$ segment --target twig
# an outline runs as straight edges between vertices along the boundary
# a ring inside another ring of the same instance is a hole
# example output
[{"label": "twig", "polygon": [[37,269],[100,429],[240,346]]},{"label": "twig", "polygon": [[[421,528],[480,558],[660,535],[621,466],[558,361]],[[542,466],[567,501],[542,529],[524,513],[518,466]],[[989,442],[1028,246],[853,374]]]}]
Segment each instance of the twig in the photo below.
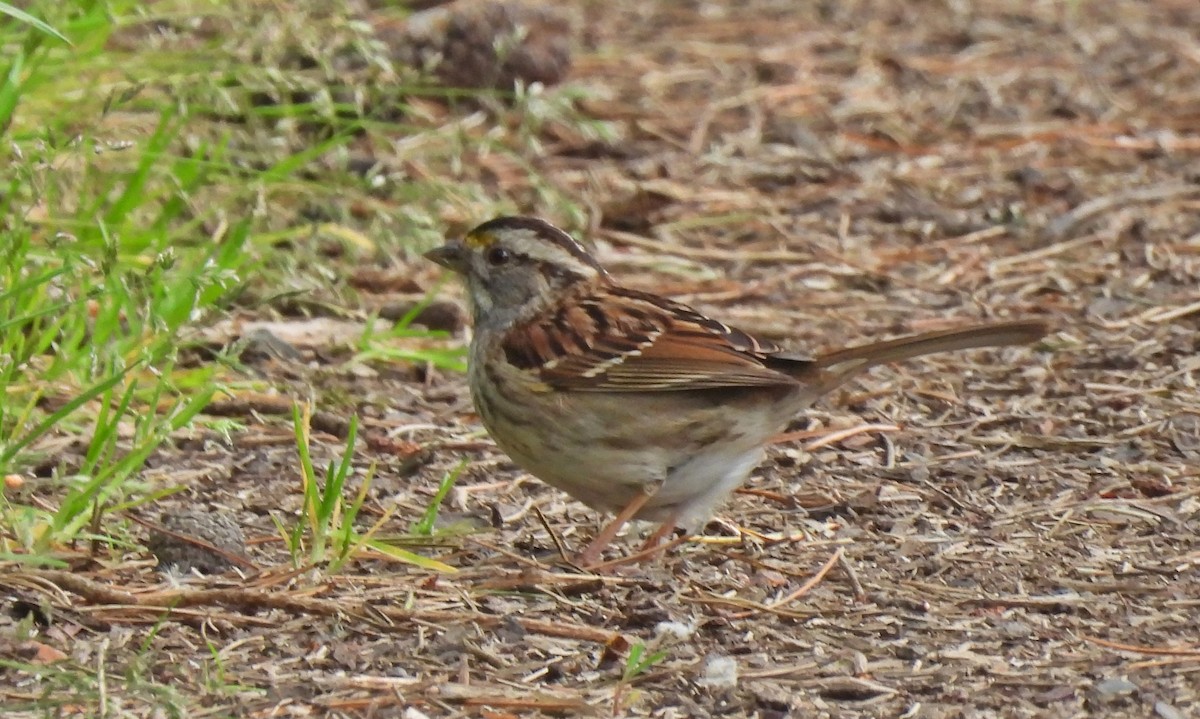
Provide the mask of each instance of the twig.
[{"label": "twig", "polygon": [[846,576],[853,590],[857,600],[862,601],[866,600],[866,594],[859,580],[857,573],[849,559],[845,557],[844,553],[839,548],[838,557],[838,562],[840,567]]},{"label": "twig", "polygon": [[854,427],[832,432],[817,440],[806,445],[804,449],[810,452],[825,446],[848,439],[859,434],[870,432],[897,432],[901,429],[898,425],[890,424],[865,424]]},{"label": "twig", "polygon": [[1142,314],[1139,318],[1145,321],[1156,323],[1161,323],[1173,321],[1193,314],[1200,313],[1200,300],[1190,304],[1169,309],[1165,309],[1157,307],[1153,308]]},{"label": "twig", "polygon": [[789,603],[805,595],[821,582],[832,569],[836,565],[841,561],[844,554],[844,548],[839,547],[835,552],[818,571],[815,575],[791,593],[767,605],[771,610]]},{"label": "twig", "polygon": [[1125,644],[1102,639],[1097,637],[1083,636],[1084,640],[1090,643],[1117,650],[1143,654],[1170,656],[1200,657],[1200,646],[1182,648],[1166,647],[1157,647]]},{"label": "twig", "polygon": [[[499,625],[510,617],[493,616],[469,611],[411,610],[396,606],[379,606],[343,599],[329,600],[238,588],[195,590],[175,589],[134,594],[63,570],[37,570],[20,575],[30,578],[46,580],[95,604],[125,605],[157,610],[171,616],[180,608],[203,606],[242,607],[257,610],[268,608],[304,615],[334,616],[349,615],[367,617],[374,613],[396,622],[424,622],[431,623],[474,622],[486,627]],[[547,622],[516,616],[516,621],[528,632],[556,637],[606,643],[616,636],[615,632],[557,621]]]},{"label": "twig", "polygon": [[553,528],[539,507],[533,506],[533,512],[550,537],[556,548],[560,557],[564,563],[570,563],[567,550],[562,540]]},{"label": "twig", "polygon": [[486,706],[498,709],[519,709],[543,712],[560,712],[583,709],[586,705],[584,698],[576,694],[564,691],[551,692],[542,688],[534,692],[526,692],[524,696],[516,696],[511,689],[494,685],[483,685],[456,683],[447,683],[432,687],[427,694],[429,697],[470,706]]},{"label": "twig", "polygon": [[1189,197],[1200,193],[1200,185],[1172,183],[1156,186],[1134,188],[1095,198],[1079,205],[1046,225],[1045,233],[1048,237],[1056,239],[1065,237],[1080,224],[1111,210],[1128,205],[1150,203]]},{"label": "twig", "polygon": [[812,442],[804,446],[804,451],[812,451],[863,433],[872,432],[897,432],[902,429],[898,425],[869,423],[839,430],[829,431],[824,429],[812,430],[802,430],[780,434],[771,439],[771,444],[782,444],[802,439],[818,438]]}]

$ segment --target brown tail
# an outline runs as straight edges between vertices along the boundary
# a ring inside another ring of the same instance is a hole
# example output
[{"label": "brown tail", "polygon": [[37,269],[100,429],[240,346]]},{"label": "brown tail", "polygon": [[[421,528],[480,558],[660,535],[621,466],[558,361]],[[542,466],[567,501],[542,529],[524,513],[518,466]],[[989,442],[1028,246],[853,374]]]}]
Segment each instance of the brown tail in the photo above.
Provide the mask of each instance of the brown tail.
[{"label": "brown tail", "polygon": [[927,354],[980,348],[1031,344],[1049,333],[1049,324],[1039,320],[1018,320],[931,332],[834,351],[818,357],[810,367],[821,375],[821,393],[830,391],[855,375],[877,365],[904,360]]}]

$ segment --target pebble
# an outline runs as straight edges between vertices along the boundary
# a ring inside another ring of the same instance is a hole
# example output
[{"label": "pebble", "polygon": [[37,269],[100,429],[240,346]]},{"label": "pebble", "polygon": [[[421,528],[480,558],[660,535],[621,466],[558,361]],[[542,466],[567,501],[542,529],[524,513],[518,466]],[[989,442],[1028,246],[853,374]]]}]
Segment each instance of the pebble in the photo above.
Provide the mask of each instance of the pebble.
[{"label": "pebble", "polygon": [[1095,691],[1104,699],[1111,699],[1120,696],[1126,696],[1139,692],[1139,687],[1123,677],[1108,678],[1095,686]]},{"label": "pebble", "polygon": [[226,513],[204,509],[166,512],[160,517],[159,524],[174,534],[152,529],[146,545],[158,560],[158,569],[165,571],[172,569],[185,574],[194,570],[208,574],[223,572],[233,565],[227,557],[210,549],[180,538],[176,534],[204,541],[225,552],[241,556],[246,554],[245,539],[241,528],[234,518]]}]

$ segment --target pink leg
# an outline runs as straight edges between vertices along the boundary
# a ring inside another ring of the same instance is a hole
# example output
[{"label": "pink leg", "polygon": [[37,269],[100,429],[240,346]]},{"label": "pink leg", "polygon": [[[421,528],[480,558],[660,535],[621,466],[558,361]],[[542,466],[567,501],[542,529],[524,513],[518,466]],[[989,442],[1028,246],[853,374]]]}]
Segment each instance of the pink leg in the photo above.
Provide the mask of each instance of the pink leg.
[{"label": "pink leg", "polygon": [[666,553],[690,539],[690,535],[684,535],[675,538],[664,544],[643,548],[631,555],[599,563],[588,567],[591,571],[596,571],[622,565],[637,563],[650,558]]},{"label": "pink leg", "polygon": [[676,522],[678,518],[678,512],[671,515],[664,521],[660,525],[645,541],[639,551],[639,554],[658,547],[666,538],[670,537],[676,528]]},{"label": "pink leg", "polygon": [[597,561],[605,547],[615,538],[621,527],[638,513],[653,495],[646,492],[639,492],[602,530],[576,558],[576,563],[585,568],[589,567]]},{"label": "pink leg", "polygon": [[676,528],[677,515],[672,515],[657,528],[643,544],[639,551],[631,555],[588,566],[588,568],[593,570],[634,563],[647,559],[666,552],[681,544],[689,539],[689,535],[680,536],[663,543],[664,539],[670,536]]}]

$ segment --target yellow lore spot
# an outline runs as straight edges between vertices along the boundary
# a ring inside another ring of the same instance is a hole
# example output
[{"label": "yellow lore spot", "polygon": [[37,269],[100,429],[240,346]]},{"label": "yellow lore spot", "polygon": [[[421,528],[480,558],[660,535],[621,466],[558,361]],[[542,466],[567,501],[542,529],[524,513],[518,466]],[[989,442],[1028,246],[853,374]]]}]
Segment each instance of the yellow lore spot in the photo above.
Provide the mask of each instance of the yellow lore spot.
[{"label": "yellow lore spot", "polygon": [[494,244],[495,240],[494,236],[490,233],[486,232],[473,232],[466,235],[464,241],[467,246],[473,249],[484,249]]}]

